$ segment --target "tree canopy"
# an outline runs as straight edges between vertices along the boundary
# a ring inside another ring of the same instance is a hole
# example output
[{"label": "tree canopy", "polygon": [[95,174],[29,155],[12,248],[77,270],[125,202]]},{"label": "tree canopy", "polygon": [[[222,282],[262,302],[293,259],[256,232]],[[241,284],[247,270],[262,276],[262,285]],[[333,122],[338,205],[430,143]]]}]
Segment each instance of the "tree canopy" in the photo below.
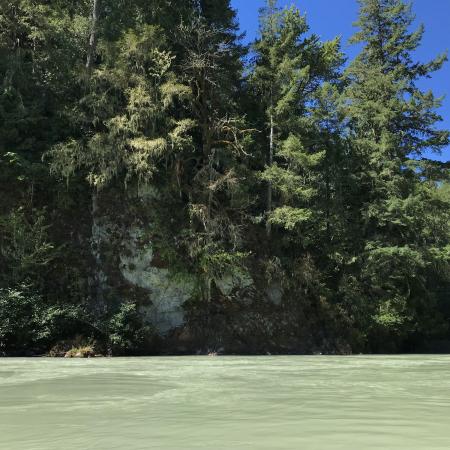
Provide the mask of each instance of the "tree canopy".
[{"label": "tree canopy", "polygon": [[359,16],[351,43],[362,47],[358,57],[347,62],[339,38],[325,42],[309,28],[306,15],[294,6],[280,8],[275,0],[268,0],[261,10],[258,38],[249,46],[244,45],[230,0],[86,0],[80,1],[2,0],[0,11],[0,299],[0,354],[34,354],[76,337],[101,342],[106,351],[121,354],[157,352],[172,345],[177,335],[158,337],[144,310],[152,300],[123,277],[123,266],[131,235],[139,235],[138,252],[151,246],[156,256],[144,276],[154,269],[167,271],[169,279],[194,286],[183,306],[191,346],[214,347],[225,341],[247,351],[361,351],[376,352],[417,350],[450,339],[450,164],[428,159],[429,151],[438,153],[450,144],[450,133],[439,128],[441,99],[419,87],[418,81],[440,69],[447,59],[446,53],[423,63],[414,57],[424,34],[423,26],[413,30],[413,6],[401,0],[360,0]]}]

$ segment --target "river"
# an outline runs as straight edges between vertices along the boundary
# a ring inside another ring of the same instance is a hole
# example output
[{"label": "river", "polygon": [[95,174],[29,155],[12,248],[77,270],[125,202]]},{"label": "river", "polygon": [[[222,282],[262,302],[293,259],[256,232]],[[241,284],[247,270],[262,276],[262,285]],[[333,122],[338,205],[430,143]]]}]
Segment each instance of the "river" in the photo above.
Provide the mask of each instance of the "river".
[{"label": "river", "polygon": [[0,450],[50,450],[245,449],[409,449],[450,449],[450,356],[364,356],[342,357],[320,356],[268,356],[257,357],[104,358],[79,360],[37,358],[33,359],[0,359]]}]

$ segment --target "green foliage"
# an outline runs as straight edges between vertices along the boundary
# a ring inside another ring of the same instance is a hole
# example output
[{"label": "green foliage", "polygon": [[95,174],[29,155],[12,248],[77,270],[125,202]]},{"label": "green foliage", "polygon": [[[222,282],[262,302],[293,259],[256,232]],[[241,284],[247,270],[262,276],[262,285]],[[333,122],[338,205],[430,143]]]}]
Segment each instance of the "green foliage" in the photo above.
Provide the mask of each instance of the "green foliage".
[{"label": "green foliage", "polygon": [[108,320],[107,325],[108,345],[113,355],[135,354],[146,354],[151,350],[155,334],[153,329],[145,323],[142,315],[139,311],[135,303],[127,302],[122,304],[117,312]]},{"label": "green foliage", "polygon": [[79,313],[76,309],[67,305],[47,305],[40,295],[33,293],[33,289],[25,285],[20,285],[15,288],[0,289],[0,353],[20,355],[36,352],[44,352],[52,342],[64,335],[64,329],[68,323],[76,321]]},{"label": "green foliage", "polygon": [[419,90],[415,81],[441,67],[446,58],[442,55],[429,63],[424,64],[413,62],[412,53],[420,43],[424,28],[409,32],[413,19],[410,7],[399,0],[363,0],[361,4],[360,18],[356,25],[360,28],[351,41],[364,44],[363,50],[347,70],[348,85],[343,96],[351,137],[353,175],[360,185],[360,193],[356,207],[360,231],[355,240],[359,244],[358,255],[362,295],[372,299],[366,310],[377,309],[373,320],[401,338],[410,329],[418,326],[427,309],[433,307],[433,289],[426,283],[438,266],[443,267],[448,263],[437,256],[436,248],[448,243],[448,206],[438,207],[438,187],[449,175],[445,167],[432,171],[426,159],[418,160],[426,148],[438,150],[449,143],[449,133],[436,128],[435,123],[442,119],[435,111],[441,100]]},{"label": "green foliage", "polygon": [[[0,4],[0,311],[0,352],[11,354],[44,352],[60,338],[69,345],[79,333],[79,345],[95,340],[115,354],[146,354],[154,349],[155,335],[136,293],[121,274],[121,257],[128,250],[125,239],[137,228],[156,251],[150,270],[169,270],[174,279],[184,276],[197,281],[197,291],[187,305],[203,316],[198,322],[213,329],[212,311],[232,311],[241,300],[264,307],[261,323],[284,314],[297,324],[294,332],[280,322],[275,328],[286,340],[311,334],[323,336],[324,342],[347,340],[357,351],[398,351],[435,337],[450,339],[450,178],[449,165],[423,157],[430,149],[438,152],[449,144],[450,133],[437,127],[442,99],[421,90],[419,81],[443,66],[446,54],[424,63],[415,61],[414,56],[425,30],[412,31],[412,8],[403,0],[360,0],[359,28],[350,42],[361,45],[361,51],[342,74],[343,57],[339,38],[324,42],[309,30],[307,19],[296,7],[278,8],[276,0],[268,0],[260,15],[260,32],[248,60],[230,0],[128,0],[70,1],[19,0]],[[253,278],[251,292],[225,294],[219,288],[226,278]],[[268,293],[280,288],[281,304],[267,303]]]},{"label": "green foliage", "polygon": [[271,223],[282,226],[283,227],[290,231],[294,230],[297,226],[311,219],[311,212],[306,209],[295,208],[284,206],[275,209],[270,215],[269,219]]},{"label": "green foliage", "polygon": [[34,211],[31,216],[31,219],[27,218],[23,209],[12,210],[9,215],[0,218],[0,262],[3,269],[0,271],[0,280],[3,284],[24,282],[26,280],[40,281],[42,276],[48,271],[48,267],[56,255],[54,247],[49,241],[48,234],[49,227],[45,222],[45,216],[43,211]]},{"label": "green foliage", "polygon": [[[269,189],[266,210],[268,224],[279,225],[289,231],[295,231],[296,225],[313,217],[315,205],[319,202],[319,192],[318,188],[323,181],[323,165],[326,155],[327,132],[322,137],[319,123],[314,116],[319,114],[319,102],[323,95],[322,84],[325,80],[336,84],[337,78],[337,71],[342,61],[338,40],[322,43],[316,35],[306,35],[309,29],[304,16],[295,8],[278,9],[275,2],[269,1],[260,18],[260,37],[254,45],[256,56],[250,79],[253,88],[261,98],[266,118],[264,134],[270,138],[265,144],[270,153],[266,158],[267,164],[261,175],[262,180],[266,181]],[[326,120],[329,115],[322,110],[322,120]]]},{"label": "green foliage", "polygon": [[75,114],[88,128],[88,136],[84,135],[77,139],[72,138],[66,142],[57,145],[47,154],[51,161],[51,171],[67,179],[80,170],[86,170],[88,182],[97,189],[108,187],[117,177],[126,183],[135,180],[146,183],[150,181],[158,169],[158,163],[179,150],[180,146],[189,145],[190,140],[187,134],[195,124],[190,120],[177,120],[169,115],[175,101],[183,101],[190,96],[189,88],[177,82],[171,69],[174,57],[167,48],[160,28],[152,25],[144,25],[135,30],[128,30],[115,42],[102,49],[103,62],[91,76],[90,88],[85,97],[81,98]]}]

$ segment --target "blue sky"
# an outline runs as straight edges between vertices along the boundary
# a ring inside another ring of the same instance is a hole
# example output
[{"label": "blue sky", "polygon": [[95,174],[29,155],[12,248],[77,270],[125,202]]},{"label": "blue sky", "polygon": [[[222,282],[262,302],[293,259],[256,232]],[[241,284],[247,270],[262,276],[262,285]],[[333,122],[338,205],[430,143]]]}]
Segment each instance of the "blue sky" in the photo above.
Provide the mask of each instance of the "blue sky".
[{"label": "blue sky", "polygon": [[[330,39],[341,35],[344,51],[350,58],[354,57],[358,49],[353,46],[348,45],[348,38],[354,33],[355,29],[351,24],[357,19],[358,5],[357,0],[280,0],[278,4],[283,5],[295,4],[302,12],[306,13],[311,30],[324,39]],[[419,61],[427,61],[437,55],[450,49],[450,0],[415,0],[413,9],[416,15],[416,24],[423,23],[425,27],[425,35],[420,48],[415,54]],[[438,96],[446,96],[443,106],[439,111],[444,120],[438,127],[450,130],[450,62],[447,62],[442,70],[433,74],[431,79],[423,80],[419,85],[424,89],[430,89]],[[232,5],[238,12],[238,17],[242,31],[246,33],[246,40],[250,41],[257,35],[258,25],[258,9],[264,4],[264,0],[232,0]],[[427,156],[445,161],[450,161],[450,146],[440,155],[427,155]]]}]

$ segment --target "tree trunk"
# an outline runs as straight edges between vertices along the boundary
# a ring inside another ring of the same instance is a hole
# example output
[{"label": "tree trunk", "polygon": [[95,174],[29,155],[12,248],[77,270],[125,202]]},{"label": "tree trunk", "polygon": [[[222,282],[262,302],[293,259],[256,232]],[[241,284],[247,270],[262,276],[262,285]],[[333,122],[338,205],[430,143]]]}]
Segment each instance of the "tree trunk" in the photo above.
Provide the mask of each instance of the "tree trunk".
[{"label": "tree trunk", "polygon": [[87,56],[86,64],[86,68],[88,73],[88,78],[91,74],[94,62],[97,44],[97,31],[99,16],[100,4],[100,0],[93,0],[93,3],[91,19],[91,26],[89,42]]},{"label": "tree trunk", "polygon": [[330,173],[329,152],[327,151],[325,162],[326,167],[325,170],[325,177],[326,199],[326,230],[327,240],[330,245],[331,243],[330,227],[331,205],[331,198]]},{"label": "tree trunk", "polygon": [[103,286],[103,275],[101,255],[101,229],[99,220],[98,193],[96,187],[92,193],[92,206],[91,215],[92,219],[91,236],[91,249],[94,260],[93,288],[98,310],[102,310],[104,305]]},{"label": "tree trunk", "polygon": [[[102,269],[100,249],[101,245],[100,238],[99,239],[98,195],[97,188],[95,187],[92,192],[92,211],[91,209],[92,223],[91,240],[92,252],[94,259],[94,286],[97,303],[101,305],[103,302],[102,275]],[[98,34],[98,26],[100,6],[100,0],[93,0],[91,16],[91,26],[85,67],[87,72],[86,85],[87,89],[89,89],[89,84],[95,60]]]},{"label": "tree trunk", "polygon": [[[269,147],[268,166],[271,167],[273,163],[274,151],[274,124],[273,115],[271,112],[270,117],[270,134]],[[272,184],[269,180],[267,191],[267,203],[266,212],[267,216],[269,216],[272,210],[272,199],[273,191]],[[267,234],[270,238],[271,232],[271,225],[268,217],[266,224]]]}]

